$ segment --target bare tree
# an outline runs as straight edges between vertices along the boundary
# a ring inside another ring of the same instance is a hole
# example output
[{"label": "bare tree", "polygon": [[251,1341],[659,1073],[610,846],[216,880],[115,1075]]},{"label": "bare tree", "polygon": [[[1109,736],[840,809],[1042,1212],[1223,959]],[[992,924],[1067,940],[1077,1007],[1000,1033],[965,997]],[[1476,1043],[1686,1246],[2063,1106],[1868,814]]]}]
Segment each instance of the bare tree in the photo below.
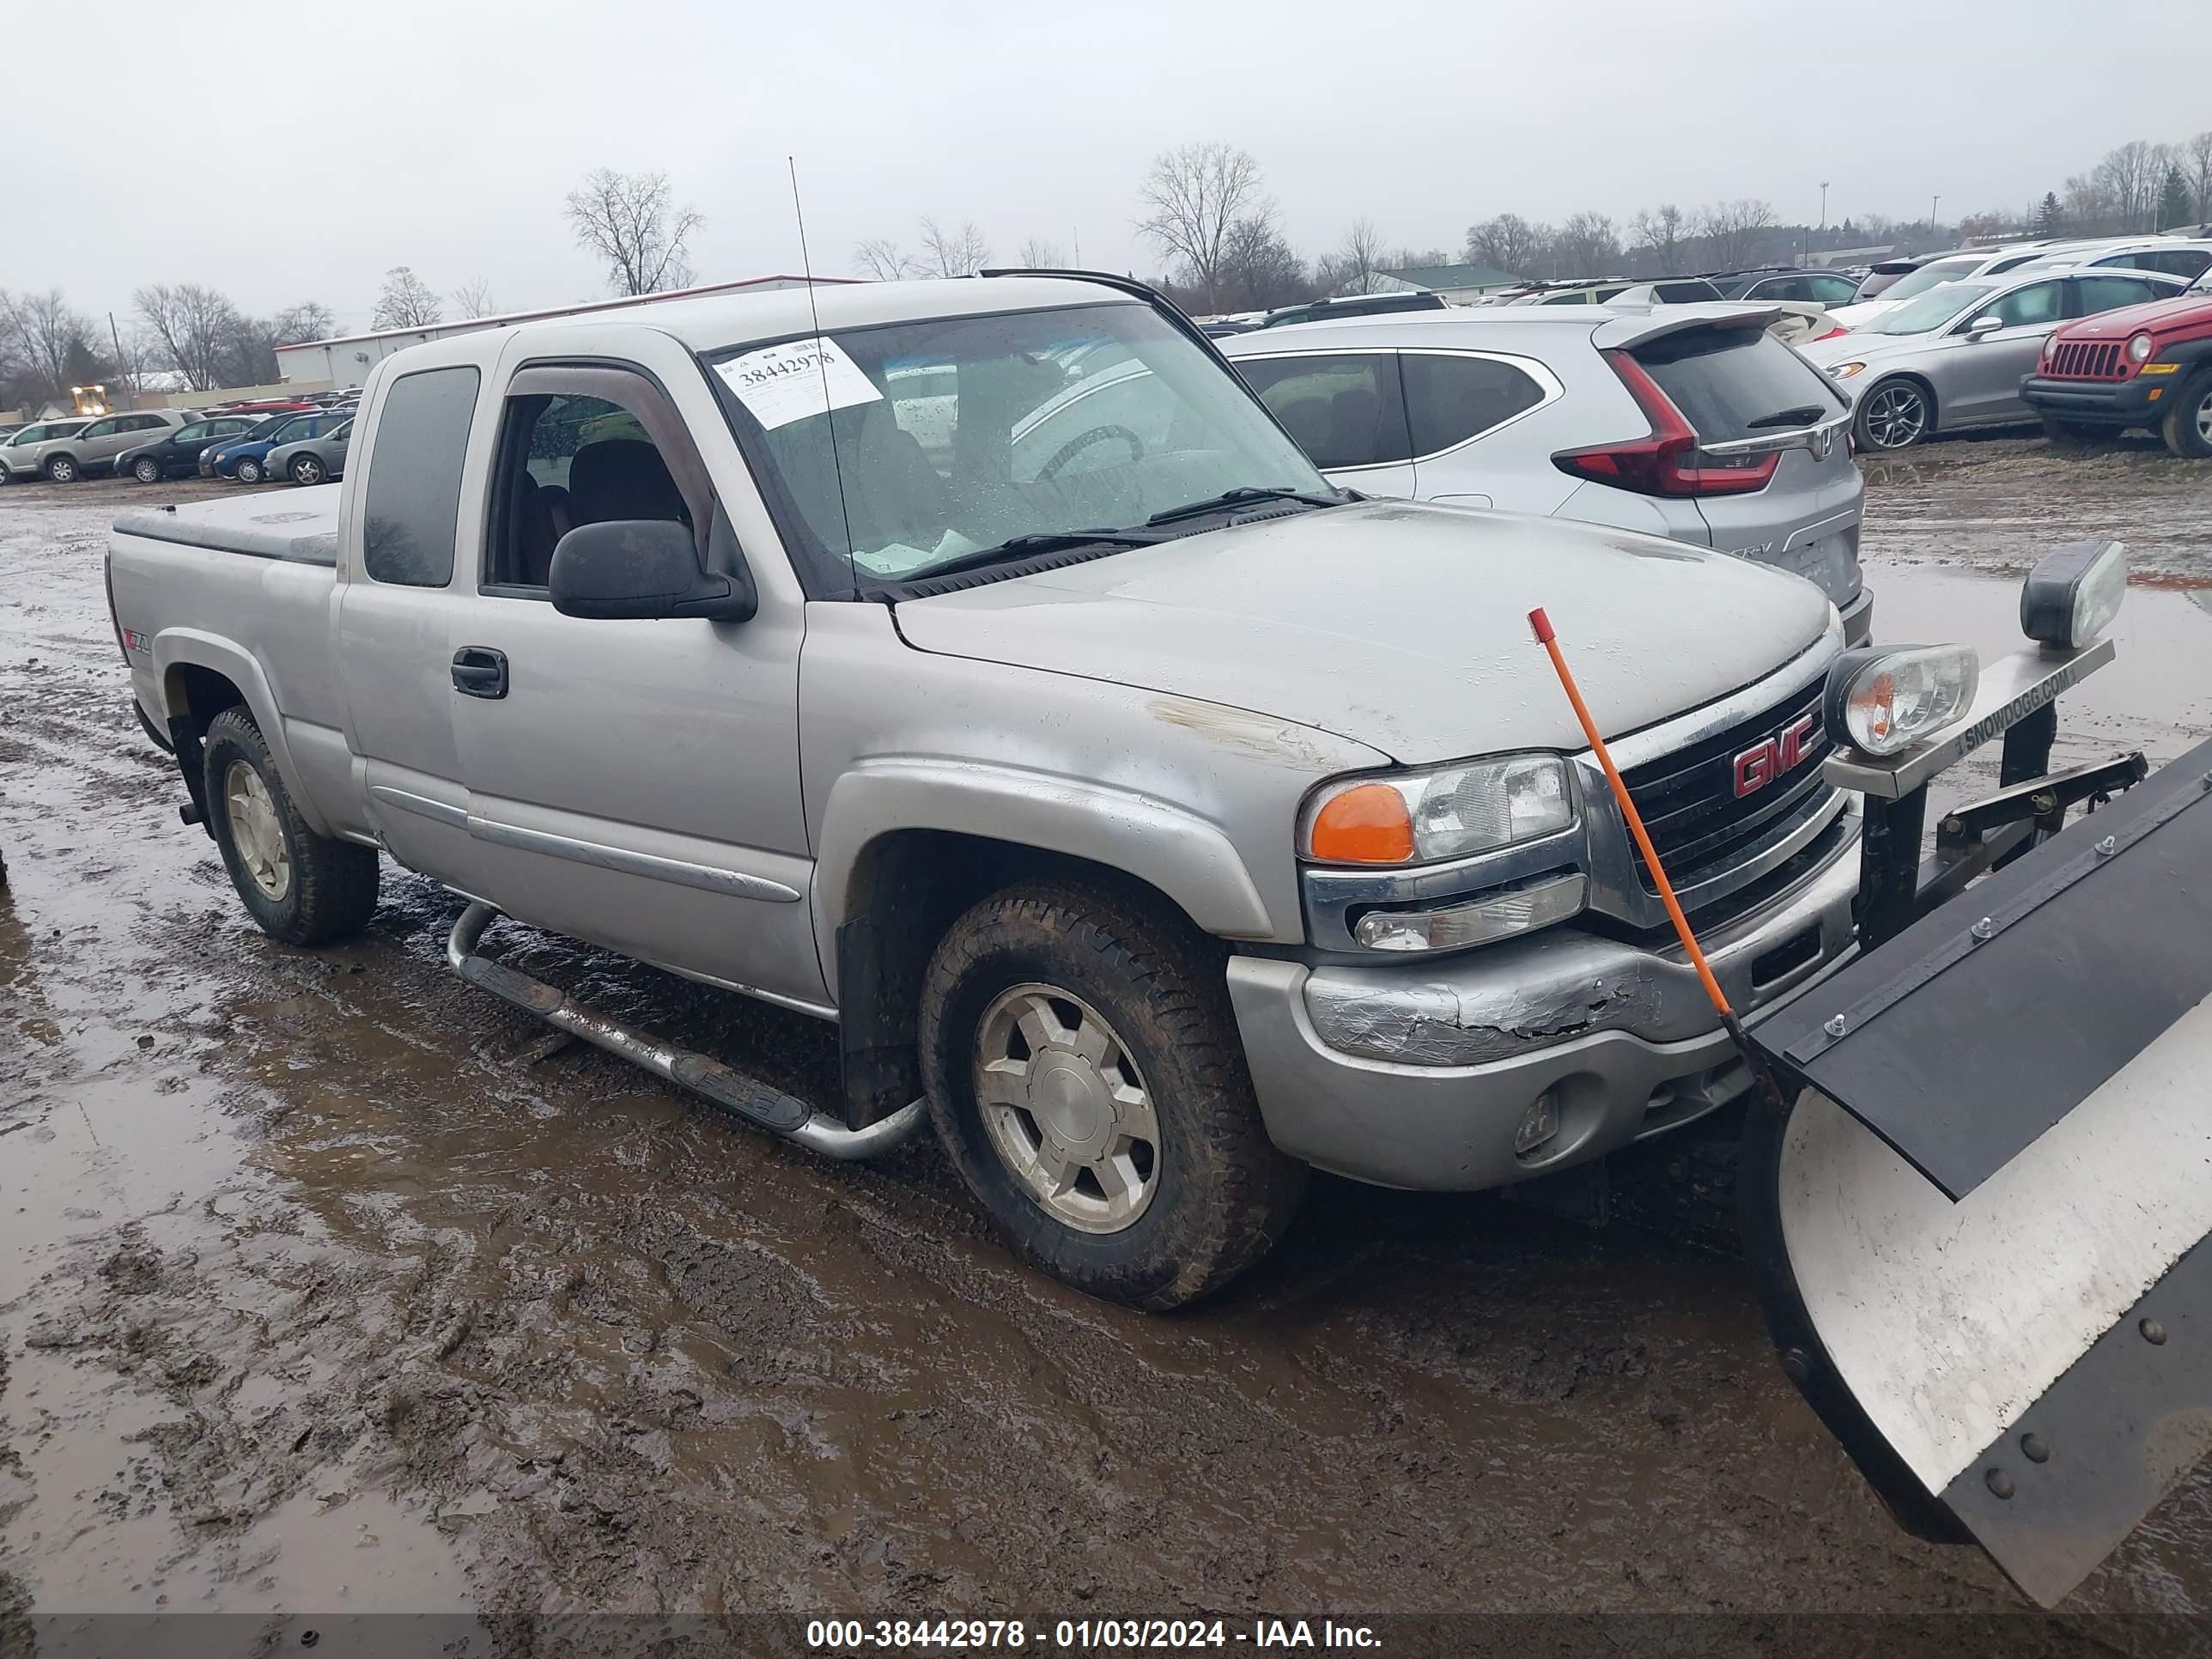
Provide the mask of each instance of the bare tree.
[{"label": "bare tree", "polygon": [[889,282],[902,280],[913,273],[913,262],[890,238],[878,238],[862,241],[856,246],[854,257],[855,268],[860,274],[874,280]]},{"label": "bare tree", "polygon": [[2193,192],[2196,218],[2200,222],[2212,222],[2212,130],[2196,134],[2182,146],[2185,170]]},{"label": "bare tree", "polygon": [[329,307],[317,301],[309,301],[282,310],[276,316],[273,325],[276,345],[286,345],[326,338],[336,332],[336,318]]},{"label": "bare tree", "polygon": [[1740,268],[1752,258],[1760,234],[1776,222],[1771,204],[1762,199],[1738,198],[1701,208],[1695,217],[1697,233],[1707,242],[1706,254],[1715,269]]},{"label": "bare tree", "polygon": [[1620,258],[1620,240],[1610,216],[1594,212],[1580,212],[1568,218],[1553,242],[1562,272],[1570,276],[1601,276],[1613,274]]},{"label": "bare tree", "polygon": [[916,262],[926,276],[948,277],[969,275],[990,260],[988,241],[974,222],[963,222],[956,230],[942,227],[933,218],[925,216],[919,222],[920,254]]},{"label": "bare tree", "polygon": [[1018,251],[1018,263],[1026,267],[1048,269],[1064,267],[1064,262],[1059,245],[1045,238],[1031,237],[1024,240]]},{"label": "bare tree", "polygon": [[2111,228],[2120,218],[2118,201],[2099,170],[2089,173],[2069,176],[2064,185],[2065,216],[2069,230],[2077,234],[2087,234]]},{"label": "bare tree", "polygon": [[479,276],[451,291],[451,297],[463,319],[477,319],[489,316],[495,313],[496,306],[488,279]]},{"label": "bare tree", "polygon": [[2109,151],[2096,167],[2091,177],[2108,196],[2125,232],[2147,227],[2154,212],[2167,166],[2160,147],[2137,139]]},{"label": "bare tree", "polygon": [[233,383],[225,374],[223,359],[243,319],[231,301],[221,293],[197,283],[156,284],[135,291],[133,303],[156,344],[159,366],[181,373],[191,390],[204,390]]},{"label": "bare tree", "polygon": [[623,173],[601,167],[567,198],[567,213],[579,245],[605,262],[611,287],[617,295],[633,296],[684,287],[693,280],[685,247],[689,236],[704,222],[702,216],[690,207],[674,208],[665,173]]},{"label": "bare tree", "polygon": [[1247,150],[1216,141],[1188,144],[1158,155],[1139,190],[1139,233],[1182,264],[1192,284],[1204,293],[1207,310],[1218,310],[1224,257],[1232,230],[1254,218],[1272,223],[1274,209],[1264,196],[1258,161]]},{"label": "bare tree", "polygon": [[1368,293],[1382,265],[1384,255],[1382,240],[1372,222],[1363,217],[1352,223],[1338,248],[1317,265],[1316,274],[1327,292],[1356,294]]},{"label": "bare tree", "polygon": [[1662,275],[1674,275],[1680,271],[1686,219],[1680,209],[1674,204],[1663,204],[1655,209],[1638,212],[1632,229],[1638,244],[1650,250]]},{"label": "bare tree", "polygon": [[9,337],[8,344],[43,395],[59,396],[70,384],[71,366],[88,353],[89,325],[87,319],[70,307],[59,289],[40,294],[25,294],[6,299],[5,314],[0,314]]},{"label": "bare tree", "polygon": [[1549,227],[1530,222],[1516,214],[1506,213],[1471,227],[1467,233],[1467,256],[1510,275],[1524,276],[1532,271],[1550,247],[1552,234]]},{"label": "bare tree", "polygon": [[371,318],[372,330],[421,329],[434,325],[442,319],[442,308],[436,295],[406,266],[401,265],[388,270]]},{"label": "bare tree", "polygon": [[1302,261],[1268,216],[1255,213],[1232,225],[1224,240],[1218,279],[1221,302],[1234,309],[1267,308],[1312,297],[1312,286]]}]

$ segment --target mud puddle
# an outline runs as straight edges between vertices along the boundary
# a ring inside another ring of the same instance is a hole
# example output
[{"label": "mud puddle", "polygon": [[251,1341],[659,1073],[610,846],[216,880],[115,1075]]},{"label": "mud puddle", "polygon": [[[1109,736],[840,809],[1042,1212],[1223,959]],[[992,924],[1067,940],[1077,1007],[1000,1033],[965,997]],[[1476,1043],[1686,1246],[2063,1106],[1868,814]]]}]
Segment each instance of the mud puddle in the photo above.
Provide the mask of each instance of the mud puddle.
[{"label": "mud puddle", "polygon": [[[102,514],[0,499],[0,840],[12,880],[0,914],[0,1568],[38,1610],[318,1610],[1177,1612],[1278,1609],[2008,1610],[2021,1604],[1982,1559],[1900,1534],[1775,1369],[1745,1275],[1733,1262],[1638,1232],[1592,1233],[1486,1199],[1416,1198],[1322,1182],[1284,1250],[1226,1298],[1188,1316],[1157,1320],[1084,1301],[1012,1263],[927,1146],[874,1167],[827,1166],[732,1127],[593,1049],[548,1049],[542,1029],[453,981],[439,955],[459,901],[387,867],[385,906],[363,939],[323,952],[284,951],[247,926],[204,836],[176,824],[177,787],[131,719],[99,586]],[[510,928],[532,969],[818,1103],[836,1073],[827,1028]],[[2075,1598],[2076,1610],[2206,1611],[2212,1481],[2200,1473]],[[1969,599],[1899,570],[1881,617]],[[2166,744],[2165,731],[2125,735],[2158,701],[2148,682],[2108,705],[2121,741]],[[2125,626],[2165,629],[2161,609],[2141,606]]]}]

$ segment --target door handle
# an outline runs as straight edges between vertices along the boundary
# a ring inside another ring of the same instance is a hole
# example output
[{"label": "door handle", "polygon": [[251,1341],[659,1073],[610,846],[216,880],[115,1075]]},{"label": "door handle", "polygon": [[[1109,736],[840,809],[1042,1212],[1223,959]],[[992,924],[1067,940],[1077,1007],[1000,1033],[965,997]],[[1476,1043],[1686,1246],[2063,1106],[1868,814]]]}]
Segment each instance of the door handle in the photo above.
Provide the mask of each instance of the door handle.
[{"label": "door handle", "polygon": [[504,653],[487,647],[468,647],[455,652],[450,672],[454,688],[464,695],[490,700],[504,699],[508,691],[508,664]]}]

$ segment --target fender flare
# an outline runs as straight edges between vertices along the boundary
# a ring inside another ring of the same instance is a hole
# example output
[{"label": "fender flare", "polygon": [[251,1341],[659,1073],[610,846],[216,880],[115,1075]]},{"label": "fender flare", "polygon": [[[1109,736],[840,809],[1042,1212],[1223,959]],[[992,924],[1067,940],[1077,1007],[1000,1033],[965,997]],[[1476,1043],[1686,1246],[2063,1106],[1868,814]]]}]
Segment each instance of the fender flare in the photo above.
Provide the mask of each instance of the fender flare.
[{"label": "fender flare", "polygon": [[258,659],[237,643],[200,629],[179,627],[162,629],[155,636],[152,652],[164,724],[172,722],[187,711],[172,703],[171,669],[180,666],[199,667],[222,675],[239,689],[262,736],[295,805],[316,835],[329,836],[331,830],[304,784],[290,754],[278,702]]},{"label": "fender flare", "polygon": [[1122,872],[1159,890],[1206,933],[1225,939],[1270,939],[1284,937],[1236,847],[1218,824],[1154,796],[1018,767],[924,757],[894,757],[861,763],[836,780],[825,805],[812,882],[812,922],[825,966],[836,963],[836,931],[854,908],[851,883],[866,848],[882,836],[904,829],[939,830],[1055,851]]}]

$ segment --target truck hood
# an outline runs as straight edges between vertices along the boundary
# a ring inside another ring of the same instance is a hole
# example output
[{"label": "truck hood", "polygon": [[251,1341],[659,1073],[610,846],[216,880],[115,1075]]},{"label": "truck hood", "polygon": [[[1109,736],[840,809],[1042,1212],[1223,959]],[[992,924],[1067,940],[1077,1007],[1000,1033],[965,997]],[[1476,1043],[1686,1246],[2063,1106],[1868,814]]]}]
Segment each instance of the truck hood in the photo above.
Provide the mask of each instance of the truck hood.
[{"label": "truck hood", "polygon": [[1668,540],[1566,521],[1402,501],[1379,501],[1261,520],[896,606],[901,635],[917,649],[1086,678],[1235,708],[1352,738],[1409,765],[1527,748],[1578,750],[1586,745],[1527,614],[1546,607],[1594,714],[1608,737],[1625,733],[1705,703],[1772,672],[1821,638],[1832,609],[1810,583],[1733,557]]}]

